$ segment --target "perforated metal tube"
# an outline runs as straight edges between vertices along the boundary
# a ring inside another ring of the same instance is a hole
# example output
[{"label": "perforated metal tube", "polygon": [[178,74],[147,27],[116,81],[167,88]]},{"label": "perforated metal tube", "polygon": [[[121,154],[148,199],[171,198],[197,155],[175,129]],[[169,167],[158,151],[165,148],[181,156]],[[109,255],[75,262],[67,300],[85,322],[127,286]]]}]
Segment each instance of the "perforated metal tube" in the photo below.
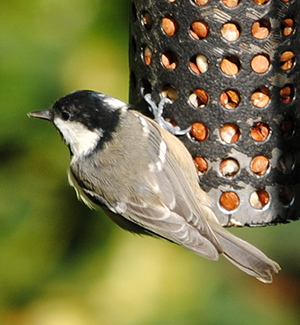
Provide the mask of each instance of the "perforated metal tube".
[{"label": "perforated metal tube", "polygon": [[143,96],[149,92],[157,103],[163,97],[169,97],[173,103],[165,107],[164,116],[183,129],[192,126],[191,133],[181,138],[193,156],[198,167],[201,186],[215,201],[214,211],[222,225],[255,225],[274,224],[298,219],[300,203],[300,174],[299,170],[300,154],[300,109],[299,105],[300,55],[299,25],[300,21],[300,3],[295,0],[251,0],[247,1],[229,0],[136,0],[131,3],[130,78],[130,102],[142,108]]}]

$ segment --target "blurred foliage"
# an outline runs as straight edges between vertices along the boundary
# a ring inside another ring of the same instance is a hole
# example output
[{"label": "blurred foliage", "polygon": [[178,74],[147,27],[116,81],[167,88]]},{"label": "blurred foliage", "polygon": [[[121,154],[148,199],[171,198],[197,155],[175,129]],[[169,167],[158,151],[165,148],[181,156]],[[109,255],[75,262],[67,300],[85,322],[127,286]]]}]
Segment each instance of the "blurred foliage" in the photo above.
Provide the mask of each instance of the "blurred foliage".
[{"label": "blurred foliage", "polygon": [[126,101],[128,97],[128,63],[129,1],[117,0],[112,3],[104,0],[0,0],[0,96],[1,100],[0,155],[0,323],[14,325],[152,324],[299,324],[299,287],[300,275],[299,238],[300,222],[282,226],[257,229],[232,229],[236,234],[256,245],[281,264],[283,270],[274,280],[274,285],[265,285],[239,271],[222,257],[218,263],[208,261],[172,244],[156,239],[134,236],[121,230],[99,211],[91,211],[76,200],[74,190],[67,185],[66,171],[69,161],[68,151],[53,128],[45,122],[31,120],[25,115],[30,111],[47,108],[60,96],[76,89],[96,89]]}]

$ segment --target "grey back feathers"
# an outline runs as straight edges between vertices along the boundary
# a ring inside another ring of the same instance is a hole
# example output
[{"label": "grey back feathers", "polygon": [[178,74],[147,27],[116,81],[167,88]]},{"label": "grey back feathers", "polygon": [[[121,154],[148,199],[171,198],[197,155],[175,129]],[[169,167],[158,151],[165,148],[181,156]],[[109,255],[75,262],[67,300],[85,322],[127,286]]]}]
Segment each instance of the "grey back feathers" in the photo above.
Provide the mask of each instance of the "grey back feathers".
[{"label": "grey back feathers", "polygon": [[120,225],[130,231],[155,235],[176,243],[204,257],[216,260],[221,253],[240,269],[264,282],[272,282],[272,273],[277,273],[280,269],[279,265],[267,257],[256,248],[231,234],[221,226],[209,207],[211,203],[206,194],[199,186],[197,173],[192,159],[188,151],[180,141],[153,121],[133,110],[127,110],[128,105],[111,97],[91,91],[78,91],[64,97],[55,103],[52,110],[53,121],[63,136],[73,155],[70,166],[69,175],[70,184],[75,187],[79,197],[91,207],[103,207],[110,217]]}]

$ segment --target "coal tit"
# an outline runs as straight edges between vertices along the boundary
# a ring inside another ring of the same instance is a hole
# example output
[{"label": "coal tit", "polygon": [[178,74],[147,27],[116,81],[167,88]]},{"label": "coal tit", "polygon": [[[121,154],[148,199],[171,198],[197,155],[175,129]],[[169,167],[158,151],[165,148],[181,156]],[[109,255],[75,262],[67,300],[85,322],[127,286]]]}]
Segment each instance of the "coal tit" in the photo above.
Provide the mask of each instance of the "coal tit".
[{"label": "coal tit", "polygon": [[29,113],[30,117],[45,119],[53,123],[70,149],[71,159],[68,175],[70,184],[75,188],[78,197],[91,208],[101,207],[113,221],[123,228],[132,232],[156,236],[178,244],[208,259],[217,260],[221,253],[240,269],[264,282],[272,282],[272,275],[280,270],[279,265],[253,246],[233,235],[222,227],[210,208],[211,203],[207,195],[200,187],[195,165],[189,152],[180,140],[169,132],[122,101],[104,94],[87,90],[80,90],[69,94],[57,101],[50,110],[38,111]]}]

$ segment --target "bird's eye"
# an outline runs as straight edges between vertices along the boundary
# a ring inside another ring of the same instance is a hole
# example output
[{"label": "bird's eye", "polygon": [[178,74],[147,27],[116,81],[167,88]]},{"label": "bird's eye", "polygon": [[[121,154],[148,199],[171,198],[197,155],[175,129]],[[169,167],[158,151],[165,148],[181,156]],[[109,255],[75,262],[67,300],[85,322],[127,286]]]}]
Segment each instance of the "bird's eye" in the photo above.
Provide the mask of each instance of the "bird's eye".
[{"label": "bird's eye", "polygon": [[70,118],[70,116],[69,112],[65,111],[63,111],[61,115],[62,119],[66,121]]}]

